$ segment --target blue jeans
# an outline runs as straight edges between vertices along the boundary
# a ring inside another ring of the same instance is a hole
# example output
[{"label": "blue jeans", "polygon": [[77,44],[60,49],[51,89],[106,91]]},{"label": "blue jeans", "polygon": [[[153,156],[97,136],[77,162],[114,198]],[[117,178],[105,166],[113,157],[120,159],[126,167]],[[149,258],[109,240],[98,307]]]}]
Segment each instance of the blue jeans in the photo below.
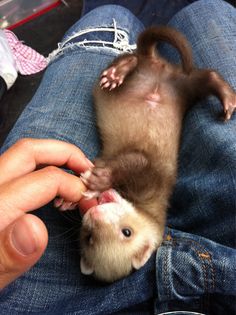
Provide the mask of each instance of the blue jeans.
[{"label": "blue jeans", "polygon": [[[220,102],[213,97],[193,107],[187,114],[184,124],[178,179],[171,203],[164,242],[145,266],[128,277],[109,285],[103,285],[87,276],[81,275],[79,265],[78,232],[80,221],[75,211],[73,219],[68,215],[60,213],[50,204],[34,212],[45,222],[49,232],[49,243],[45,254],[33,268],[0,293],[0,315],[31,314],[59,315],[154,314],[182,310],[185,315],[189,311],[215,315],[235,313],[235,252],[233,248],[235,235],[236,147],[235,138],[235,115],[226,125],[216,118],[221,110]],[[2,149],[4,151],[20,138],[27,137],[60,139],[76,144],[92,159],[98,154],[100,146],[94,118],[91,93],[92,87],[100,72],[116,55],[133,49],[137,35],[143,29],[143,25],[128,11],[122,7],[109,5],[95,9],[82,18],[67,32],[57,50],[51,56],[51,62],[35,95],[24,111],[9,135]],[[184,33],[192,44],[195,60],[198,66],[217,69],[236,89],[236,40],[235,36],[236,12],[230,5],[220,0],[201,0],[183,9],[171,20],[170,24]],[[178,56],[171,48],[164,45],[161,48],[163,55],[174,61]]]}]

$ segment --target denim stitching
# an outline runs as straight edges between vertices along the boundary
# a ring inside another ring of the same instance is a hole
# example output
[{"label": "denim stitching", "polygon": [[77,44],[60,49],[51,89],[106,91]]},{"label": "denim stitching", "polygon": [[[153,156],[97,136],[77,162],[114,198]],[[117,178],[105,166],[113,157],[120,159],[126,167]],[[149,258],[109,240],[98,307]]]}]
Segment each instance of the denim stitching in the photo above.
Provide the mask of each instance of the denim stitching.
[{"label": "denim stitching", "polygon": [[[214,290],[215,284],[215,274],[212,262],[211,255],[209,254],[204,257],[201,252],[197,252],[201,260],[203,269],[204,271],[204,280],[206,288],[206,293],[203,297],[202,302],[202,309],[208,311],[210,307],[210,289]],[[208,275],[210,279],[211,277],[211,282],[207,281],[207,268],[208,270]]]},{"label": "denim stitching", "polygon": [[209,265],[211,272],[211,277],[212,275],[211,279],[212,281],[210,285],[212,291],[214,291],[215,287],[215,272],[212,262],[212,258],[210,254],[209,253],[205,256],[202,256],[204,255],[200,252],[198,252],[199,257],[203,259],[203,260],[208,262],[209,264]]},{"label": "denim stitching", "polygon": [[164,258],[163,262],[164,262],[163,270],[164,272],[164,284],[165,290],[167,293],[168,298],[170,298],[170,289],[168,285],[168,281],[169,282],[167,278],[168,276],[168,270],[167,266],[168,260],[168,253],[169,252],[165,251]]},{"label": "denim stitching", "polygon": [[[201,262],[201,266],[203,271],[204,283],[204,292],[207,292],[208,291],[207,273],[207,269],[204,259],[200,256],[198,255],[199,259],[200,257]],[[206,296],[205,293],[201,299],[201,311],[205,310],[203,309],[208,309],[209,301],[209,295],[210,294],[206,293]]]},{"label": "denim stitching", "polygon": [[[212,255],[199,243],[193,240],[189,240],[184,238],[180,238],[180,239],[186,241],[184,242],[189,242],[193,244],[195,244],[196,247],[193,246],[193,247],[198,255],[198,256],[205,265],[205,261],[208,261],[211,273],[212,286],[211,284],[210,286],[213,291],[215,287],[215,272],[212,261]],[[199,252],[197,249],[197,245],[201,250],[203,252]],[[204,254],[205,256],[201,255]]]}]

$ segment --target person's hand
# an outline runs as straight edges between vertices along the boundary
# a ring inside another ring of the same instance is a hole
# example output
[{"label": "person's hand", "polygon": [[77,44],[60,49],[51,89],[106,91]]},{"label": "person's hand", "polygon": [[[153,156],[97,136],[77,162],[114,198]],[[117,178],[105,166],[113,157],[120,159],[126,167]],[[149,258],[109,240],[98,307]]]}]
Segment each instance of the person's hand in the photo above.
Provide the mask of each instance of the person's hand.
[{"label": "person's hand", "polygon": [[86,188],[79,177],[68,173],[58,168],[58,166],[65,166],[78,174],[85,171],[91,167],[91,162],[87,160],[83,153],[76,146],[61,141],[50,140],[22,139],[0,156],[0,290],[27,270],[38,261],[47,246],[48,236],[46,228],[43,222],[37,217],[26,212],[34,210],[46,204],[59,195],[66,200],[78,203],[81,199],[81,204],[85,207],[89,208],[94,205],[95,201],[86,202],[82,200],[82,192],[86,191]]}]

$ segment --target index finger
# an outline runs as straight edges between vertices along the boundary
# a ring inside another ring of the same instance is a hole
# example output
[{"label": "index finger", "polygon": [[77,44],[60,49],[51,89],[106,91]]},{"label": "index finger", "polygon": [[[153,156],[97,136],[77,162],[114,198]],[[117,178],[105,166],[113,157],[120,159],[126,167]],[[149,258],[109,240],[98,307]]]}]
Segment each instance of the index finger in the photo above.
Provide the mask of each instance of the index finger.
[{"label": "index finger", "polygon": [[10,224],[26,212],[35,210],[43,206],[53,200],[58,195],[67,200],[69,200],[75,203],[79,202],[82,196],[82,192],[86,191],[86,188],[83,183],[78,177],[68,173],[53,166],[50,166],[27,174],[0,186],[0,231]]},{"label": "index finger", "polygon": [[70,169],[77,173],[83,172],[92,166],[92,164],[85,156],[79,148],[72,144],[57,140],[51,139],[35,139],[28,138],[20,140],[0,156],[0,172],[1,176],[0,180],[0,184],[26,174],[36,169],[37,166],[41,164],[60,166],[66,165]]}]

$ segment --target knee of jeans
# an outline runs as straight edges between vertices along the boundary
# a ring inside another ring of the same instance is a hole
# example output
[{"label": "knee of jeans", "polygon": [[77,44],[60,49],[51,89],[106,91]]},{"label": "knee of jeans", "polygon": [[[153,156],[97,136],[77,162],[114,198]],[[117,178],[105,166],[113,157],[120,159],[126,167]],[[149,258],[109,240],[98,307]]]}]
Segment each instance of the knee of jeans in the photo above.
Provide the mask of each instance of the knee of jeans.
[{"label": "knee of jeans", "polygon": [[[191,44],[193,50],[195,62],[202,66],[202,60],[201,57],[203,51],[205,55],[215,56],[214,47],[220,47],[220,42],[224,41],[223,46],[228,45],[225,41],[230,32],[230,29],[233,29],[236,21],[235,9],[229,4],[221,0],[199,0],[184,8],[173,17],[168,24],[182,32]],[[162,54],[173,62],[180,62],[179,56],[176,50],[171,48],[168,49],[165,45],[161,49]],[[218,42],[213,43],[216,37]],[[206,60],[203,63],[205,67]],[[211,66],[211,62],[209,61],[209,66]]]},{"label": "knee of jeans", "polygon": [[176,24],[177,29],[178,27],[188,29],[188,27],[192,27],[193,24],[196,29],[199,25],[201,30],[203,30],[207,22],[212,19],[216,20],[224,17],[228,18],[235,17],[235,9],[228,3],[222,0],[199,0],[187,6],[174,16],[170,22],[171,26]]},{"label": "knee of jeans", "polygon": [[212,14],[213,17],[216,13],[217,14],[221,16],[224,12],[224,10],[231,9],[233,9],[233,6],[223,0],[199,0],[191,4],[191,7],[195,10],[199,10],[199,13],[203,13],[205,8],[211,8]]},{"label": "knee of jeans", "polygon": [[117,28],[126,31],[129,35],[131,42],[135,42],[137,36],[144,28],[143,24],[126,8],[122,6],[118,5],[108,4],[110,5],[103,5],[96,8],[89,12],[78,20],[66,33],[63,38],[63,41],[74,33],[80,30],[92,28],[113,27],[115,22]]}]

